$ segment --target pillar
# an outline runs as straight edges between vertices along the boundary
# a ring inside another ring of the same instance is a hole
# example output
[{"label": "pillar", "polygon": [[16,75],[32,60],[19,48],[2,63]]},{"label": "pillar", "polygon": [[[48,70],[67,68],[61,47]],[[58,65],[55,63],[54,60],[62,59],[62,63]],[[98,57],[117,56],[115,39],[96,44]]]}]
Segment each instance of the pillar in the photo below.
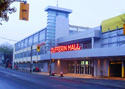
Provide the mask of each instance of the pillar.
[{"label": "pillar", "polygon": [[76,69],[77,61],[74,61],[74,72],[76,75]]},{"label": "pillar", "polygon": [[91,38],[92,42],[91,45],[93,50],[94,46],[94,38],[92,36],[92,40]]},{"label": "pillar", "polygon": [[95,58],[94,63],[94,76],[97,76],[97,60]]},{"label": "pillar", "polygon": [[122,77],[125,77],[124,68],[124,61],[122,59]]},{"label": "pillar", "polygon": [[108,76],[110,76],[110,63],[108,61]]}]

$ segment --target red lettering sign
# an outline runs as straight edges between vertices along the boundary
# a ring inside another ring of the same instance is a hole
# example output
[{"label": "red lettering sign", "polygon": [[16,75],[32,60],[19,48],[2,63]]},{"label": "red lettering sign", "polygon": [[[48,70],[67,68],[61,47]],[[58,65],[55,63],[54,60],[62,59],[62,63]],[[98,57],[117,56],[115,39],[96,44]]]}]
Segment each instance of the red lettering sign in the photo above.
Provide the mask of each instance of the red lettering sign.
[{"label": "red lettering sign", "polygon": [[52,48],[51,49],[51,53],[62,52],[67,51],[80,50],[81,50],[81,48],[78,43],[76,44],[72,44],[63,46],[59,46]]}]

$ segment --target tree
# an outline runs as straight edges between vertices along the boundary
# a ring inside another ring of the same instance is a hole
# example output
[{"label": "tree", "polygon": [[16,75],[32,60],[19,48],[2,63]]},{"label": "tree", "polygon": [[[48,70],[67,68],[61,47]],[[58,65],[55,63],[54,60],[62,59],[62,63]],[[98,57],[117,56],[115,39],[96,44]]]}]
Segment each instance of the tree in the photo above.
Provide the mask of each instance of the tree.
[{"label": "tree", "polygon": [[[16,12],[16,8],[15,7],[11,8],[10,9],[10,5],[14,2],[16,1],[14,0],[0,0],[0,15],[1,21],[0,22],[3,21],[8,21],[9,19],[8,14],[7,16],[8,11],[10,13]],[[2,25],[2,24],[1,23],[1,25]]]},{"label": "tree", "polygon": [[2,53],[4,57],[3,64],[6,64],[7,67],[9,63],[11,64],[13,56],[12,57],[13,53],[13,49],[12,45],[8,44],[3,44],[1,45],[0,46],[0,53]]}]

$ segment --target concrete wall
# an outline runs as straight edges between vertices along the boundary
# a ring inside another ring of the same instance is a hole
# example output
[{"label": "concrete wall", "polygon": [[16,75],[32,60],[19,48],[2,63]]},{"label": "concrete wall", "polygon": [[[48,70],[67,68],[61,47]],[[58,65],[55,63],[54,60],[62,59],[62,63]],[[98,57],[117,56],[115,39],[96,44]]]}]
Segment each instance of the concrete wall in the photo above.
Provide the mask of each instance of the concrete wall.
[{"label": "concrete wall", "polygon": [[43,72],[49,72],[49,68],[47,67],[49,67],[48,62],[44,62],[43,67]]},{"label": "concrete wall", "polygon": [[94,76],[108,76],[108,72],[109,60],[105,59],[97,58],[99,59],[94,60]]},{"label": "concrete wall", "polygon": [[57,39],[61,37],[68,36],[69,34],[69,19],[65,17],[63,17],[57,16],[56,19],[56,28],[55,32],[56,30],[55,35],[56,43],[57,45]]},{"label": "concrete wall", "polygon": [[94,39],[94,48],[101,48],[101,39]]},{"label": "concrete wall", "polygon": [[61,37],[68,36],[69,34],[69,19],[65,17],[63,17],[57,16],[56,19],[56,35],[55,39],[57,39]]},{"label": "concrete wall", "polygon": [[68,73],[68,62],[64,60],[65,61],[61,60],[57,60],[55,63],[55,73],[61,73],[59,72]]},{"label": "concrete wall", "polygon": [[57,41],[59,43],[67,42],[74,41],[82,40],[89,39],[93,37],[96,38],[100,38],[100,30],[92,28],[92,29],[87,30],[76,34],[71,35],[64,37],[59,38]]}]

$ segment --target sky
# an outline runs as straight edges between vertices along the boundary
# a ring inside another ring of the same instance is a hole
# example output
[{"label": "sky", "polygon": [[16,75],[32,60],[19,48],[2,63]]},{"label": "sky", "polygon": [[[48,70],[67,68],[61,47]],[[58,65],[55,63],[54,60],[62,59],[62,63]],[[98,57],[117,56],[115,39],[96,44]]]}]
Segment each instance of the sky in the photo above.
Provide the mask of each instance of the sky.
[{"label": "sky", "polygon": [[[125,0],[58,0],[58,6],[64,8],[70,9],[74,11],[69,15],[69,24],[74,25],[93,28],[94,27],[100,26],[100,25],[102,21],[119,15],[125,13]],[[15,7],[17,8],[17,12],[11,14],[7,14],[9,15],[9,20],[8,22],[2,21],[2,25],[0,25],[0,37],[6,38],[14,40],[19,41],[29,36],[47,26],[47,12],[44,11],[44,10],[48,5],[55,6],[57,5],[57,0],[27,0],[27,4],[28,2],[30,6],[29,11],[29,21],[25,21],[19,20],[20,4],[20,2],[13,2],[15,3],[11,4],[11,7]],[[3,39],[0,38],[0,44],[7,43],[14,45],[16,42]]]}]

